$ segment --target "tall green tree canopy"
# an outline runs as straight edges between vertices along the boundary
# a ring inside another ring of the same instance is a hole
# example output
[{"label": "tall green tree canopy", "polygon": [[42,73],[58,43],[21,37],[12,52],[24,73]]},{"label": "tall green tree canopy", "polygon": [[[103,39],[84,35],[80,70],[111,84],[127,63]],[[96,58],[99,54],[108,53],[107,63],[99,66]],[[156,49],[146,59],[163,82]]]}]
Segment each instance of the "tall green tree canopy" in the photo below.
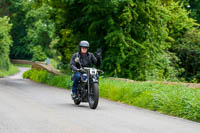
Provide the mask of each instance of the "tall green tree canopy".
[{"label": "tall green tree canopy", "polygon": [[[26,45],[23,40],[22,40],[25,35],[26,37],[26,27],[24,21],[27,10],[24,10],[24,6],[28,4],[30,2],[27,0],[2,0],[0,3],[1,10],[0,11],[0,15],[3,16],[9,16],[11,20],[10,20],[13,25],[11,33],[13,40],[13,45],[11,48],[11,54],[10,52],[11,58],[30,58],[29,50],[27,49]],[[30,10],[30,7],[29,8]]]},{"label": "tall green tree canopy", "polygon": [[197,21],[200,25],[200,1],[198,0],[182,0],[182,2],[186,9],[190,11],[190,12],[189,16],[195,19],[196,21],[197,19]]},{"label": "tall green tree canopy", "polygon": [[[26,0],[3,0],[0,4],[2,8],[0,12],[1,15],[4,16],[9,15],[11,19],[11,23],[13,24],[13,27],[11,32],[13,40],[14,41],[12,46],[11,49],[10,57],[12,58],[23,59],[31,59],[38,60],[44,60],[46,56],[51,56],[56,52],[52,52],[50,45],[52,42],[53,38],[55,38],[54,29],[54,23],[50,20],[49,16],[51,11],[51,8],[46,4],[41,5],[40,7],[36,6],[34,1]],[[37,56],[37,59],[35,55],[40,55],[40,53],[35,53],[34,47],[35,47],[38,46],[37,48],[41,48],[38,51],[42,52],[41,55],[46,55],[42,57],[41,58]]]},{"label": "tall green tree canopy", "polygon": [[176,44],[177,43],[173,48],[173,49],[177,54],[177,55],[180,59],[181,60],[180,67],[184,68],[185,70],[181,75],[181,77],[184,77],[187,81],[200,82],[200,30],[196,29],[191,29],[184,34],[183,38],[180,38],[176,40]]},{"label": "tall green tree canopy", "polygon": [[[52,57],[58,52],[60,55],[62,64],[69,64],[72,54],[79,49],[78,45],[81,40],[88,40],[91,44],[90,51],[95,52],[97,48],[103,49],[103,61],[101,67],[108,75],[129,78],[137,80],[175,80],[178,76],[183,77],[187,80],[199,79],[198,75],[200,70],[196,69],[199,65],[198,62],[192,64],[192,60],[198,60],[198,40],[188,36],[199,37],[199,25],[195,22],[199,22],[199,1],[195,0],[108,0],[2,0],[0,3],[0,16],[9,16],[13,25],[11,34],[14,40],[10,55],[11,58],[39,60],[44,60],[47,56]],[[197,51],[193,52],[194,47]]]},{"label": "tall green tree canopy", "polygon": [[91,44],[91,51],[95,51],[95,49],[99,47],[103,49],[103,59],[102,68],[112,76],[126,77],[139,80],[156,79],[165,79],[175,77],[176,70],[175,70],[171,61],[171,53],[167,50],[175,44],[176,37],[181,37],[186,30],[194,26],[194,21],[187,16],[188,12],[178,3],[173,1],[157,0],[142,0],[138,1],[132,0],[100,0],[102,1],[94,0],[90,1],[86,0],[70,0],[66,1],[52,0],[45,1],[52,6],[54,10],[52,17],[56,25],[56,33],[60,36],[60,41],[58,45],[56,45],[57,50],[62,54],[63,60],[67,60],[69,62],[71,55],[73,51],[71,49],[76,47],[81,40],[88,40]]},{"label": "tall green tree canopy", "polygon": [[[54,53],[51,46],[53,42],[56,38],[54,27],[54,24],[50,18],[50,16],[51,8],[46,4],[41,5],[43,6],[38,7],[34,7],[27,12],[25,17],[24,22],[26,24],[26,28],[27,34],[24,38],[24,41],[27,45],[28,43],[28,48],[30,49],[30,53],[34,56],[31,57],[34,57],[34,60],[37,60],[35,54],[37,54],[35,50],[34,51],[34,47],[40,48],[42,53],[43,51],[44,53],[44,54],[50,57],[51,57],[55,54]],[[43,56],[43,58],[37,58],[40,60],[44,60],[46,56]],[[34,4],[31,5],[34,6]]]}]

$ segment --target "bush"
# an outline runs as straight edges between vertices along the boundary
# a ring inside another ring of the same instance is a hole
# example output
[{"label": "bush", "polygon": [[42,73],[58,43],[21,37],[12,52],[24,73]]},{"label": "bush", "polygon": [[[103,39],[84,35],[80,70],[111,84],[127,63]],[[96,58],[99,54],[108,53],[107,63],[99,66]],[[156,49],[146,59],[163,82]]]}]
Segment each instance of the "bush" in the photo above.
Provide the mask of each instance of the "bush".
[{"label": "bush", "polygon": [[27,78],[33,80],[37,82],[44,83],[52,86],[56,86],[57,87],[70,89],[72,85],[71,77],[66,75],[56,75],[46,72],[48,71],[43,70],[39,71],[35,69],[32,69],[27,71],[23,74],[23,78]]},{"label": "bush", "polygon": [[47,57],[42,48],[39,44],[37,47],[36,45],[33,49],[33,56],[32,60],[35,61],[44,61]]},{"label": "bush", "polygon": [[3,77],[15,74],[16,73],[19,71],[18,68],[11,64],[9,66],[9,70],[8,71],[6,70],[0,70],[0,77]]}]

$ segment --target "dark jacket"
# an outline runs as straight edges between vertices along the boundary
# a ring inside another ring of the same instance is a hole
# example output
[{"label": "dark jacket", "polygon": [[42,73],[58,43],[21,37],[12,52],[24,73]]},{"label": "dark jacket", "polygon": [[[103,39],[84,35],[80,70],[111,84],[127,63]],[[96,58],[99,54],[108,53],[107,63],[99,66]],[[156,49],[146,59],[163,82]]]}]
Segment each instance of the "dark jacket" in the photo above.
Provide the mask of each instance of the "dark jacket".
[{"label": "dark jacket", "polygon": [[70,64],[70,66],[71,70],[75,71],[79,71],[77,70],[81,68],[80,67],[79,63],[77,63],[75,62],[75,58],[79,57],[80,63],[82,67],[91,67],[92,63],[93,64],[97,66],[100,65],[101,61],[101,58],[96,58],[93,53],[88,52],[86,55],[82,55],[80,52],[76,52],[78,53],[73,54]]}]

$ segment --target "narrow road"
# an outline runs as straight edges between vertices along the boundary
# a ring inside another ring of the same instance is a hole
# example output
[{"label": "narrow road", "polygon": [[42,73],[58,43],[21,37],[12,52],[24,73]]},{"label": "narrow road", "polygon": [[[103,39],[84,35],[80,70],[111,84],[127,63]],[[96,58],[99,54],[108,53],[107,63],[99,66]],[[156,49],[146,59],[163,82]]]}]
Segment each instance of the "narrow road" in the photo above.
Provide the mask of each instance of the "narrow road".
[{"label": "narrow road", "polygon": [[87,103],[83,103],[79,106],[75,106],[72,101],[70,95],[71,92],[67,90],[36,83],[26,79],[22,79],[21,74],[28,69],[26,68],[20,68],[20,72],[16,75],[6,78],[0,79],[0,133],[80,133],[149,133],[200,133],[200,123],[198,123],[182,119],[161,114],[157,112],[150,111],[102,99],[100,99],[99,105],[96,110],[91,110]]}]

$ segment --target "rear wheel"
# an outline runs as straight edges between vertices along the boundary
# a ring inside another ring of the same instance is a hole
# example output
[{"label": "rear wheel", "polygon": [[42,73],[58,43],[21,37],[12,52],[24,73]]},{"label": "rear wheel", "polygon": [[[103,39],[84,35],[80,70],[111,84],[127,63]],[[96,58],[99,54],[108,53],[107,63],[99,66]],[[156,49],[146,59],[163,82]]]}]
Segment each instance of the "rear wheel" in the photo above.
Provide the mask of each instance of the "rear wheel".
[{"label": "rear wheel", "polygon": [[81,85],[80,87],[80,82],[78,85],[77,96],[76,98],[72,98],[74,102],[74,104],[79,105],[81,102],[80,98],[77,98],[79,97],[79,93],[81,92],[79,92]]},{"label": "rear wheel", "polygon": [[79,105],[81,101],[79,100],[74,100],[74,103],[77,105]]},{"label": "rear wheel", "polygon": [[91,91],[88,96],[89,104],[90,108],[92,109],[96,109],[97,105],[98,105],[99,97],[99,90],[98,83],[93,83],[93,86],[92,84],[90,91],[91,89]]}]

